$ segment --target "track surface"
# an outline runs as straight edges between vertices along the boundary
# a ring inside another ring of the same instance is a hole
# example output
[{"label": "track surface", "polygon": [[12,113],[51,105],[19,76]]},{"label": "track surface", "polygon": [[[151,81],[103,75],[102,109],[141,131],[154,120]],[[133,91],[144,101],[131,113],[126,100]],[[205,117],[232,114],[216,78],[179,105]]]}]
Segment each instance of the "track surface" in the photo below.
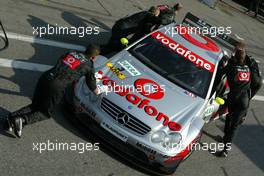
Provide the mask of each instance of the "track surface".
[{"label": "track surface", "polygon": [[[0,17],[10,35],[14,39],[10,39],[10,45],[7,49],[0,52],[0,117],[29,103],[37,80],[41,73],[35,69],[40,65],[31,65],[26,63],[40,64],[45,67],[54,64],[59,56],[68,50],[65,43],[75,44],[72,48],[94,42],[100,44],[105,43],[110,36],[110,29],[116,19],[139,10],[148,8],[152,5],[171,3],[170,1],[146,0],[83,0],[73,3],[69,0],[62,1],[56,0],[9,0],[0,2]],[[50,141],[55,142],[89,142],[89,140],[67,121],[59,109],[54,118],[25,128],[23,138],[19,140],[1,131],[0,138],[0,175],[24,175],[57,175],[84,175],[120,176],[127,175],[146,175],[123,161],[111,156],[111,153],[99,150],[95,151],[87,151],[81,154],[75,151],[47,151],[40,153],[33,149],[33,143]],[[180,166],[175,174],[179,176],[188,175],[244,176],[251,175],[259,176],[264,175],[264,154],[263,150],[264,142],[264,109],[263,96],[257,101],[252,101],[247,119],[235,139],[232,151],[227,159],[218,159],[207,151],[197,151],[186,161]],[[249,52],[257,58],[263,71],[264,59],[264,46],[263,23],[228,7],[220,3],[215,11],[195,0],[181,0],[186,8],[178,18],[180,22],[186,12],[190,11],[213,24],[228,26],[232,26],[233,32],[239,35],[248,41]],[[100,26],[100,35],[93,35],[80,38],[75,35],[68,36],[64,35],[46,35],[41,38],[64,42],[63,44],[52,44],[48,42],[17,40],[17,37],[22,35],[33,36],[33,27],[47,26],[48,23],[52,25],[71,26]],[[218,121],[205,126],[202,142],[215,142],[212,136],[223,135],[223,121]],[[264,96],[263,88],[258,94]],[[22,65],[19,61],[25,61]],[[1,40],[0,46],[3,44]]]}]

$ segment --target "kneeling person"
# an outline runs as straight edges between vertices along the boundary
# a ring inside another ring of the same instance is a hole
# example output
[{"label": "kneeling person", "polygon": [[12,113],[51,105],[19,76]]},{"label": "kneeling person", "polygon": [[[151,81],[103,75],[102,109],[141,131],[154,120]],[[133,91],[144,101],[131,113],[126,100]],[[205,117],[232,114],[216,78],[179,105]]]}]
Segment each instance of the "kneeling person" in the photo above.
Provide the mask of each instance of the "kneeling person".
[{"label": "kneeling person", "polygon": [[22,133],[22,129],[24,125],[28,125],[49,118],[54,110],[55,106],[59,104],[63,99],[66,88],[72,84],[73,82],[77,82],[82,76],[86,76],[86,82],[88,87],[97,94],[96,84],[96,80],[94,76],[94,71],[93,62],[100,53],[100,48],[95,45],[89,45],[85,53],[75,52],[77,51],[70,52],[64,55],[59,59],[54,67],[47,71],[42,74],[37,83],[31,104],[19,110],[9,114],[8,117],[9,126],[13,129],[16,136],[21,137]]}]

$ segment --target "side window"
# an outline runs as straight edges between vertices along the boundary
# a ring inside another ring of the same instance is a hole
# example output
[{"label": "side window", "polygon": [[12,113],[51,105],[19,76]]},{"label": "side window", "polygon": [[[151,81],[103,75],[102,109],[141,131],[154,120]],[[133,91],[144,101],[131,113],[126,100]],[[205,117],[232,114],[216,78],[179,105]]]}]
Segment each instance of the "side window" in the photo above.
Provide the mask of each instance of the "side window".
[{"label": "side window", "polygon": [[226,62],[228,58],[227,56],[223,56],[221,60],[219,62],[217,69],[216,77],[215,78],[213,87],[210,97],[216,92],[216,96],[218,96],[222,97],[223,93],[224,95],[225,89],[225,82],[224,78],[225,79],[224,75],[222,75],[222,69],[225,67],[226,63]]}]

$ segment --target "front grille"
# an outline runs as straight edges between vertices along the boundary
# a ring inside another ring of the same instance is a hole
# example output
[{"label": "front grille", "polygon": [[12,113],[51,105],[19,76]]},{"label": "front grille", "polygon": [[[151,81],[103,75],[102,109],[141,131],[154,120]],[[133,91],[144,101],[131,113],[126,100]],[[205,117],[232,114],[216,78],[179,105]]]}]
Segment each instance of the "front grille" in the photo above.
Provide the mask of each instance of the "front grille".
[{"label": "front grille", "polygon": [[[110,101],[105,98],[102,99],[101,108],[111,117],[121,126],[123,126],[138,134],[143,135],[148,134],[146,133],[150,132],[151,128],[147,125],[142,122],[132,115],[127,112],[121,108],[117,106],[117,105]],[[126,113],[129,117],[129,119],[127,123],[123,124],[118,123],[117,118],[118,114],[120,114],[121,113]]]},{"label": "front grille", "polygon": [[108,148],[109,148],[118,154],[126,159],[133,159],[131,160],[138,164],[142,164],[142,166],[145,166],[150,163],[149,162],[147,155],[142,151],[136,148],[127,142],[125,143],[117,138],[107,131],[98,125],[99,124],[92,119],[89,119],[88,128],[92,130],[94,133],[93,135],[98,137],[96,140],[98,140],[98,138],[102,139],[98,141],[101,144],[99,145],[103,144]]}]

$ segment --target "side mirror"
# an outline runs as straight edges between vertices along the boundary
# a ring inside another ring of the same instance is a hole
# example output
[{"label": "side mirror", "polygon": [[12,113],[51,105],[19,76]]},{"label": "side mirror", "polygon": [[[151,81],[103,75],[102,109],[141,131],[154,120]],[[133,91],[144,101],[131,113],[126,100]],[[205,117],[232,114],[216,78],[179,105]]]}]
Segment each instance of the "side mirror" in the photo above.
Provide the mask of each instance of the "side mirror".
[{"label": "side mirror", "polygon": [[121,38],[120,40],[121,44],[127,47],[129,43],[129,40],[126,38]]},{"label": "side mirror", "polygon": [[215,101],[220,105],[224,105],[225,104],[225,100],[219,97],[216,97]]}]

